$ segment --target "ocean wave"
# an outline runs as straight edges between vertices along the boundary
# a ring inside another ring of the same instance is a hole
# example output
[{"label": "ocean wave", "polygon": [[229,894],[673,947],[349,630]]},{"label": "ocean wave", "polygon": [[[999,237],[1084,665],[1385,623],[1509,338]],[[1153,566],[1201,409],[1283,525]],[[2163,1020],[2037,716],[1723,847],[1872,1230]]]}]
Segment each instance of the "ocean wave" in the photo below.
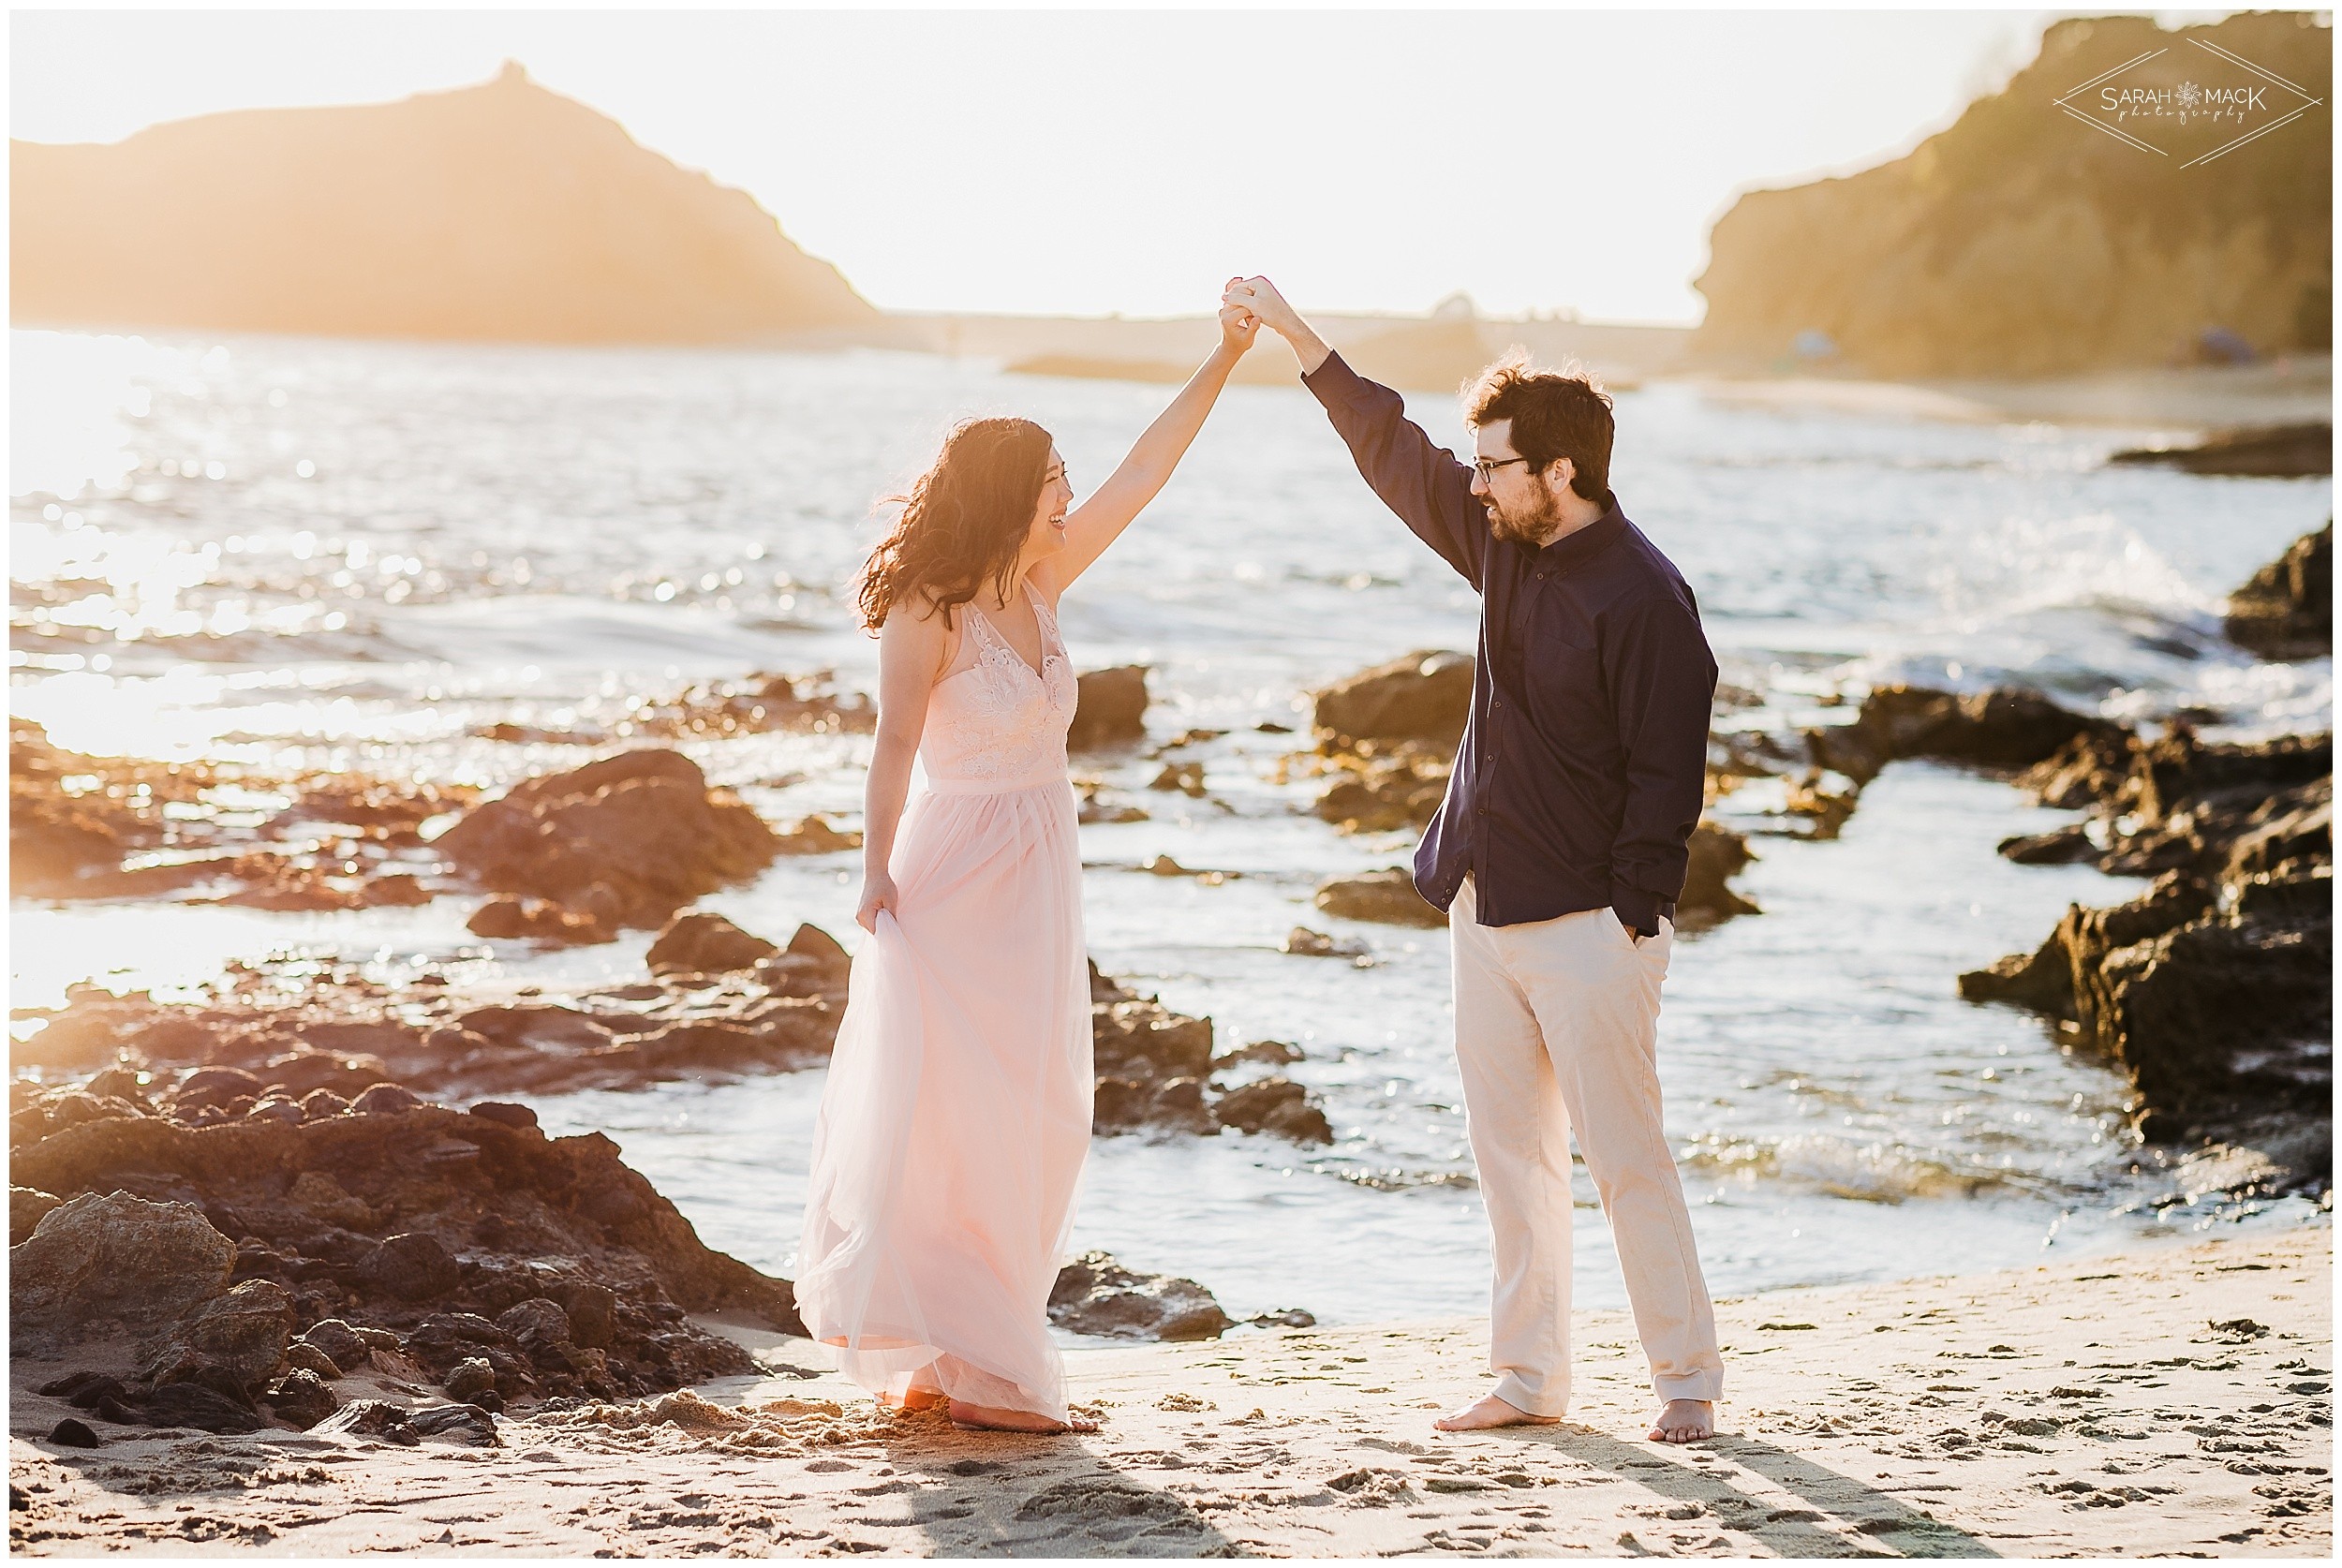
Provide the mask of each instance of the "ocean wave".
[{"label": "ocean wave", "polygon": [[1747,1185],[1774,1183],[1849,1200],[1893,1205],[1915,1199],[1973,1198],[1999,1191],[2042,1192],[2051,1183],[2034,1173],[1983,1165],[1942,1152],[1890,1140],[1860,1141],[1823,1134],[1794,1134],[1778,1138],[1739,1138],[1711,1133],[1680,1150],[1686,1168],[1713,1177]]}]

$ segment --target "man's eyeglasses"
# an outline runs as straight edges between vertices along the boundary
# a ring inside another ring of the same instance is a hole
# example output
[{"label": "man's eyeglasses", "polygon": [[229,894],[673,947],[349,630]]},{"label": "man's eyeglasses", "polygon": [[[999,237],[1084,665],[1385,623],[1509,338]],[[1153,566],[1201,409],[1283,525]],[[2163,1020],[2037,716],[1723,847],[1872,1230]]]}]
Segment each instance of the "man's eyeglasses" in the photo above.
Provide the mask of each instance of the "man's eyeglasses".
[{"label": "man's eyeglasses", "polygon": [[1472,465],[1483,484],[1491,482],[1494,472],[1511,465],[1530,462],[1524,456],[1500,460],[1477,460]]}]

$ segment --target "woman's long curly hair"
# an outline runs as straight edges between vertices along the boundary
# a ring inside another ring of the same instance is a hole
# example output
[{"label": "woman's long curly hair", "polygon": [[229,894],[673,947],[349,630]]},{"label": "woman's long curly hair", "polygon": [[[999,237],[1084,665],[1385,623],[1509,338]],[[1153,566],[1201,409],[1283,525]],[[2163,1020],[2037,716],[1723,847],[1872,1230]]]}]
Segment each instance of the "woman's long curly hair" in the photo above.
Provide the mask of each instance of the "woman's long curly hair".
[{"label": "woman's long curly hair", "polygon": [[1003,599],[1011,588],[1014,566],[1030,527],[1046,476],[1053,441],[1048,432],[1031,422],[1015,418],[986,418],[968,421],[954,428],[935,461],[905,495],[886,498],[903,509],[889,535],[872,551],[859,584],[858,603],[865,628],[875,634],[895,607],[919,594],[952,624],[954,608],[971,599],[988,579]]}]

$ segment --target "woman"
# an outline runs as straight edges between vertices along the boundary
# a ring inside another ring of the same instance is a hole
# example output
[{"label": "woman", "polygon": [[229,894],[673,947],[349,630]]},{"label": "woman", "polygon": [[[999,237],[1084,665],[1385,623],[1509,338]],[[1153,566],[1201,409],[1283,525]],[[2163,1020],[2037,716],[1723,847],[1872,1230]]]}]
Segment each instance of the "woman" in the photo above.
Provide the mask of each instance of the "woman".
[{"label": "woman", "polygon": [[[810,1333],[840,1350],[841,1370],[886,1401],[918,1409],[947,1400],[956,1426],[1047,1433],[1096,1428],[1072,1417],[1045,1309],[1065,1246],[1092,1117],[1091,1041],[1075,806],[1064,749],[1077,687],[1056,627],[1058,599],[1164,485],[1254,334],[1249,312],[1223,309],[1221,344],[1103,486],[1079,509],[1051,436],[1027,420],[978,419],[956,429],[871,558],[859,592],[863,619],[880,637],[879,724],[866,794],[864,890],[855,920],[871,935],[858,954],[817,1124],[796,1294]],[[906,803],[914,752],[924,761],[926,787]]]}]

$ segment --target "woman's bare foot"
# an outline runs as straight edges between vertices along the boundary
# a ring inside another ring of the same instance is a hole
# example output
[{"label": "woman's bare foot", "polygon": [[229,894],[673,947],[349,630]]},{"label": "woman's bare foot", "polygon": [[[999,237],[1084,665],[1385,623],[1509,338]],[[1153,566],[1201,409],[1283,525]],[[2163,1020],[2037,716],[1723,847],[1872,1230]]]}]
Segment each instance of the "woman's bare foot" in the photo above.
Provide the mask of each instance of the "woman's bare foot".
[{"label": "woman's bare foot", "polygon": [[950,1401],[950,1414],[954,1427],[965,1429],[996,1430],[1048,1435],[1061,1435],[1071,1433],[1093,1433],[1099,1430],[1097,1423],[1081,1417],[1060,1422],[1038,1413],[1004,1408],[979,1406],[954,1399]]},{"label": "woman's bare foot", "polygon": [[881,1404],[909,1412],[918,1412],[937,1408],[948,1403],[948,1398],[941,1390],[912,1387],[897,1398],[882,1396],[880,1399]]},{"label": "woman's bare foot", "polygon": [[1713,1405],[1710,1401],[1688,1399],[1674,1399],[1668,1401],[1654,1421],[1653,1428],[1648,1435],[1650,1441],[1673,1443],[1688,1443],[1706,1440],[1714,1436]]},{"label": "woman's bare foot", "polygon": [[1471,1406],[1437,1419],[1434,1423],[1436,1428],[1445,1431],[1467,1431],[1523,1425],[1540,1425],[1558,1424],[1559,1417],[1536,1415],[1523,1411],[1496,1396],[1490,1395],[1483,1398]]}]

